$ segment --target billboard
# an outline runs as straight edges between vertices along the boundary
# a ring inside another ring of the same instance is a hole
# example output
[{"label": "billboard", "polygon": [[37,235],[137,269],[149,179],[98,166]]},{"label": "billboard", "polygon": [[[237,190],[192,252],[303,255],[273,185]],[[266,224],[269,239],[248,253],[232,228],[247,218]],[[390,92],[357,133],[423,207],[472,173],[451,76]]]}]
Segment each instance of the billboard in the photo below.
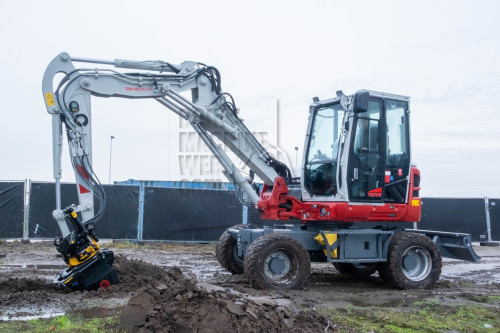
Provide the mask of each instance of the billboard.
[{"label": "billboard", "polygon": [[[179,181],[223,182],[227,180],[222,172],[222,167],[199,136],[186,120],[172,114],[175,119],[169,122],[169,131],[170,135],[169,146],[169,180]],[[254,136],[272,156],[277,157],[278,129],[278,100],[273,98],[259,99],[238,99],[238,115]],[[237,168],[242,171],[244,175],[248,174],[248,170],[245,164],[234,155],[226,146],[223,141],[211,135],[212,140],[229,156]]]}]

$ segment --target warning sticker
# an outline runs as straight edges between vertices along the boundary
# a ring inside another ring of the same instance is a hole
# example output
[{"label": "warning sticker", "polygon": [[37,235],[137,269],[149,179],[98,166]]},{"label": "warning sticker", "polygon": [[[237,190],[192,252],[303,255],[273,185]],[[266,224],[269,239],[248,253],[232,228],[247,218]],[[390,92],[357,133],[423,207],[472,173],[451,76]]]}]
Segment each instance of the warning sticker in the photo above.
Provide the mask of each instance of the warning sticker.
[{"label": "warning sticker", "polygon": [[385,170],[385,183],[390,183],[391,181],[391,171],[389,170]]},{"label": "warning sticker", "polygon": [[420,200],[418,199],[412,199],[412,206],[420,206]]},{"label": "warning sticker", "polygon": [[45,96],[47,106],[54,106],[55,104],[53,96],[53,94],[49,92],[50,93],[46,93]]}]

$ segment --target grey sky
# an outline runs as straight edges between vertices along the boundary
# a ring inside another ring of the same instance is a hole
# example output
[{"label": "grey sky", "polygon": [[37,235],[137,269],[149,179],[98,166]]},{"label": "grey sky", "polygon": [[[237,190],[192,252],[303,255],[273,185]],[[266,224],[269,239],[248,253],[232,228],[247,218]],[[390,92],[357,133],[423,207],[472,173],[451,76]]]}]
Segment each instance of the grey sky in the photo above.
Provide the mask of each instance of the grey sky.
[{"label": "grey sky", "polygon": [[[411,96],[413,160],[422,171],[423,196],[500,196],[500,109],[497,104],[500,88],[500,1],[246,1],[86,1],[11,1],[4,4],[0,16],[2,50],[0,54],[2,115],[0,123],[0,179],[7,180],[30,178],[40,180],[52,180],[51,126],[42,98],[41,81],[46,65],[62,50],[74,56],[104,59],[120,58],[142,60],[159,59],[175,63],[193,60],[216,66],[221,71],[223,88],[237,98],[277,98],[280,102],[280,146],[295,160],[293,146],[303,147],[308,108],[312,97],[329,98],[339,89],[349,94],[364,88]],[[168,153],[164,148],[167,137],[163,107],[152,101],[133,101],[94,99],[94,168],[102,180],[107,180],[109,157],[109,135],[116,135],[113,150],[113,180],[133,178],[163,179]],[[73,181],[69,160],[65,158],[63,181]]]}]

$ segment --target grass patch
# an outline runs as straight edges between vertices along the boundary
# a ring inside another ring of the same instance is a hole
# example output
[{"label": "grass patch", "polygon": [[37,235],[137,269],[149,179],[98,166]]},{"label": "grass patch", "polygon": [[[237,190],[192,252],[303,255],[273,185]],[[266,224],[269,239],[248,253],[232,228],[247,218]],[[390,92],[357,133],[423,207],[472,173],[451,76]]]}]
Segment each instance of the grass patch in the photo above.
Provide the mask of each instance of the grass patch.
[{"label": "grass patch", "polygon": [[500,295],[488,295],[487,298],[487,303],[491,303],[500,302]]},{"label": "grass patch", "polygon": [[468,288],[475,287],[478,285],[475,282],[467,280],[461,280],[454,283],[459,287],[463,287]]},{"label": "grass patch", "polygon": [[330,309],[321,309],[317,312],[327,317],[331,318],[333,322],[349,327],[358,332],[388,332],[395,333],[444,332],[448,331],[469,332],[492,332],[500,329],[500,310],[496,308],[482,307],[473,305],[461,306],[444,306],[434,302],[415,302],[416,310],[404,312],[379,308],[368,308]]},{"label": "grass patch", "polygon": [[48,332],[70,332],[87,333],[110,332],[119,332],[116,328],[119,318],[118,316],[100,318],[84,319],[83,316],[73,315],[65,315],[47,319],[36,319],[28,321],[14,321],[0,322],[0,332],[10,332],[14,333],[29,332],[43,333]]},{"label": "grass patch", "polygon": [[137,242],[132,242],[128,240],[124,240],[122,241],[113,241],[113,243],[111,244],[106,244],[105,248],[106,247],[108,248],[125,249],[136,249],[140,247],[139,243]]},{"label": "grass patch", "polygon": [[484,295],[472,294],[465,294],[461,296],[463,297],[474,302],[486,304],[492,304],[499,303],[500,301],[500,295],[490,295],[482,294]]}]

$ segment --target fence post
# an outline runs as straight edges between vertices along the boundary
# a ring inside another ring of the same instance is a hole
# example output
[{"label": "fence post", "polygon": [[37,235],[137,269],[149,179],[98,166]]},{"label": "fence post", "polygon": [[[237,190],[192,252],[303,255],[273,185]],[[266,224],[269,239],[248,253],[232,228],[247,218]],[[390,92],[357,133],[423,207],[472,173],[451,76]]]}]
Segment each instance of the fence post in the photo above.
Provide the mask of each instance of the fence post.
[{"label": "fence post", "polygon": [[487,196],[484,197],[485,205],[485,211],[487,230],[487,241],[485,242],[480,242],[480,246],[499,246],[500,244],[499,242],[496,242],[492,241],[491,234],[491,223],[489,211],[489,200]]},{"label": "fence post", "polygon": [[139,208],[137,234],[137,240],[142,242],[143,238],[143,220],[144,210],[145,190],[145,183],[141,181],[140,183],[139,200]]},{"label": "fence post", "polygon": [[242,205],[243,209],[242,207],[242,224],[248,224],[248,206],[244,205]]},{"label": "fence post", "polygon": [[24,206],[23,227],[23,237],[21,241],[23,243],[28,243],[30,242],[29,237],[29,232],[30,210],[30,206],[31,184],[31,180],[29,179],[25,179],[24,184]]}]

